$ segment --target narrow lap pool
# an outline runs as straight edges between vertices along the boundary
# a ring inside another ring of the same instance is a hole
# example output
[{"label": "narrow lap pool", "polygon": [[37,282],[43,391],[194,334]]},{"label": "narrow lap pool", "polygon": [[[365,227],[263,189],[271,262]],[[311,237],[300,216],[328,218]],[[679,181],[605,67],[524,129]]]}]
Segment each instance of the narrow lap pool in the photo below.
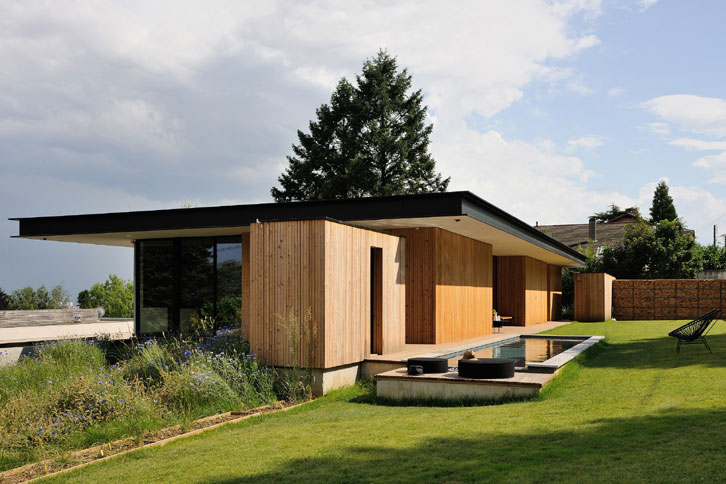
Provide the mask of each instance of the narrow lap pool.
[{"label": "narrow lap pool", "polygon": [[[516,369],[522,369],[533,363],[543,363],[571,348],[583,342],[587,338],[563,337],[543,337],[521,336],[468,349],[474,352],[476,358],[499,358],[514,359]],[[462,350],[440,356],[449,359],[449,366],[456,367],[458,361],[466,350]]]}]

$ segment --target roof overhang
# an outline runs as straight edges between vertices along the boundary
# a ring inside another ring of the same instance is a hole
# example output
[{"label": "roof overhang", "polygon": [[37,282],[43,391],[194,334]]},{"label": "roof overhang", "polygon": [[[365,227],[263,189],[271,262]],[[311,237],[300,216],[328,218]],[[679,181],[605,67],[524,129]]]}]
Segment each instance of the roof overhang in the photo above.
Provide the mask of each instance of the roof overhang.
[{"label": "roof overhang", "polygon": [[135,240],[164,238],[236,235],[249,231],[249,225],[258,221],[331,218],[381,230],[408,227],[437,227],[491,244],[494,256],[525,255],[556,265],[574,267],[584,265],[584,259],[581,254],[469,192],[450,192],[446,193],[323,201],[257,204],[162,210],[10,219],[19,221],[19,238],[35,239],[131,247]]}]

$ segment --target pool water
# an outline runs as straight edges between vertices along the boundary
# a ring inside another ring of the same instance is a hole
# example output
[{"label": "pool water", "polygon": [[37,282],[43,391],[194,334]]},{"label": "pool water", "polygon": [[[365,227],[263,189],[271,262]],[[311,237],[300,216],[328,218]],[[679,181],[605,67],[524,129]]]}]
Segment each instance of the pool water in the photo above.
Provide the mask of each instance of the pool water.
[{"label": "pool water", "polygon": [[[494,346],[483,348],[471,348],[477,358],[504,358],[516,360],[515,367],[525,367],[527,363],[541,363],[567,350],[582,342],[582,340],[548,339],[540,338],[517,338],[516,340],[503,342]],[[449,367],[456,367],[463,352],[443,356],[449,358]]]}]

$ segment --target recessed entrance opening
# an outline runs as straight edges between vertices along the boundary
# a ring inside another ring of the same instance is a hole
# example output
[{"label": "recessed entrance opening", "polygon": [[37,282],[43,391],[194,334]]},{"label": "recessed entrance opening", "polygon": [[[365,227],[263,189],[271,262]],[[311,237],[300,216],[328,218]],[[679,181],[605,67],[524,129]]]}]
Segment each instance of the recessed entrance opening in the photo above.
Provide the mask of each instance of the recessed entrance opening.
[{"label": "recessed entrance opening", "polygon": [[370,323],[371,331],[370,339],[371,343],[370,353],[375,354],[382,354],[383,332],[383,323],[382,319],[383,307],[383,301],[382,260],[382,248],[371,247],[370,268],[371,274],[370,301],[371,305],[370,309],[371,319]]}]

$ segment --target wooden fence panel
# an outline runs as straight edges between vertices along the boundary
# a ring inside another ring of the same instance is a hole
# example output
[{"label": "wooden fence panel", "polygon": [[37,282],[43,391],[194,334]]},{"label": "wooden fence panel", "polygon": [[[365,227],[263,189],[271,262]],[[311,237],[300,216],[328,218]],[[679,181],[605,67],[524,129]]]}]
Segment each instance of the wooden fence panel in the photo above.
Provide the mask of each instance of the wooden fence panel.
[{"label": "wooden fence panel", "polygon": [[657,320],[694,319],[713,309],[721,309],[726,311],[726,281],[710,280],[675,279],[665,279],[663,280],[614,280],[613,285],[613,317],[619,320]]}]

